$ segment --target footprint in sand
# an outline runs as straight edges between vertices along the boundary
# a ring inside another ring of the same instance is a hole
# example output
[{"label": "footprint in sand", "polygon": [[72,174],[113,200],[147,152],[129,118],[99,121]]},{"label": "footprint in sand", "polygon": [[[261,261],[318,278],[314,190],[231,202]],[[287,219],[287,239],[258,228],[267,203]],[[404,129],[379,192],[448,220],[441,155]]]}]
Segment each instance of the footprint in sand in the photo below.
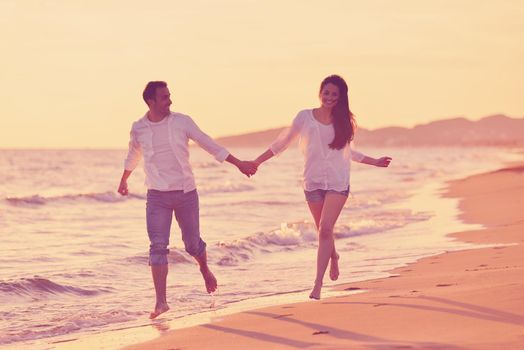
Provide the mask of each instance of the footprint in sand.
[{"label": "footprint in sand", "polygon": [[272,317],[275,319],[283,318],[284,317],[293,316],[293,314],[281,314],[283,315],[279,315]]}]

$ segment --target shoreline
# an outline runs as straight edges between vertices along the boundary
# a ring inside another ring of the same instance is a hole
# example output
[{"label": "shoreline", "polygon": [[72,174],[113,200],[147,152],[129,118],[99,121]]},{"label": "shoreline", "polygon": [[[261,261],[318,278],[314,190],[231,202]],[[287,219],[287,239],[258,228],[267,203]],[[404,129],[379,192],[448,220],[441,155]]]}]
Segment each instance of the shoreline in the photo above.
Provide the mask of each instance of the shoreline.
[{"label": "shoreline", "polygon": [[[242,340],[238,348],[284,349],[308,346],[304,343],[289,341],[314,335],[314,348],[344,349],[349,348],[373,348],[386,349],[407,346],[414,348],[450,348],[448,343],[443,347],[437,343],[417,343],[409,336],[392,342],[379,336],[384,332],[371,323],[362,333],[355,332],[353,322],[361,321],[361,307],[368,306],[367,310],[371,315],[383,307],[395,305],[390,302],[409,298],[422,297],[427,291],[417,287],[420,283],[416,268],[420,265],[435,275],[434,268],[441,266],[439,258],[464,253],[492,249],[498,252],[504,251],[507,244],[515,243],[512,238],[501,241],[499,236],[495,239],[484,232],[492,228],[480,223],[486,219],[486,213],[481,215],[482,220],[468,214],[472,210],[463,203],[472,192],[477,197],[479,187],[484,188],[483,178],[503,174],[513,176],[523,169],[519,163],[511,162],[507,167],[494,171],[472,175],[466,178],[441,183],[409,205],[420,210],[422,202],[431,194],[440,198],[453,198],[453,207],[459,205],[460,211],[440,208],[439,212],[446,214],[452,211],[457,223],[440,219],[433,223],[440,232],[447,230],[446,237],[457,240],[457,250],[452,249],[448,252],[421,258],[397,268],[385,272],[386,276],[359,282],[326,285],[321,302],[307,301],[303,291],[294,291],[241,301],[223,308],[206,310],[190,315],[153,321],[139,320],[133,324],[99,332],[72,334],[70,338],[63,336],[58,339],[33,343],[37,348],[56,349],[87,349],[92,347],[107,349],[169,349],[181,346],[185,349],[232,348],[228,342]],[[324,311],[340,310],[357,319],[350,321],[342,319],[339,323],[335,317],[327,317],[325,325],[335,322],[337,326],[324,331],[321,323],[311,323],[311,329],[316,324],[318,330],[290,336],[284,328],[266,329],[265,324],[269,320],[259,317],[253,320],[251,315],[267,310],[275,314],[274,318],[281,321],[296,317],[301,321],[317,321]],[[213,325],[234,324],[238,318],[242,319],[238,328],[232,327],[231,333],[213,328]],[[431,293],[453,288],[457,283],[437,282]],[[210,336],[208,343],[194,343],[187,334],[192,334],[198,339],[201,332]],[[405,310],[401,308],[393,320],[375,319],[380,322],[396,322],[403,317]],[[331,339],[324,344],[325,339],[341,332],[347,332],[348,337],[338,336],[338,342]],[[524,207],[521,202],[510,216],[516,216]],[[447,266],[448,270],[437,269],[437,274],[444,275],[454,266]],[[264,338],[267,332],[277,334],[276,338]],[[402,289],[402,282],[407,280],[407,287]],[[519,306],[524,315],[523,302]],[[502,184],[496,184],[498,193]],[[374,304],[376,298],[384,298]],[[440,201],[446,208],[450,205]],[[335,309],[328,305],[339,305]],[[471,185],[471,178],[477,182]],[[397,330],[400,336],[404,330]],[[372,338],[366,332],[375,334]],[[524,184],[524,176],[519,184]],[[511,211],[502,209],[505,214]],[[387,292],[393,295],[380,295]],[[313,314],[302,314],[307,311]],[[437,309],[439,305],[431,305]]]},{"label": "shoreline", "polygon": [[402,347],[444,349],[475,349],[516,348],[524,345],[524,299],[523,265],[520,258],[524,252],[524,220],[519,215],[524,209],[524,202],[518,198],[524,198],[524,164],[512,166],[450,182],[448,189],[442,194],[446,197],[460,198],[460,219],[466,223],[483,224],[485,228],[448,234],[463,242],[494,245],[489,247],[455,251],[421,259],[407,266],[392,270],[392,277],[339,285],[336,289],[342,291],[363,291],[363,293],[326,298],[318,302],[306,302],[273,306],[229,315],[210,323],[169,332],[154,340],[126,347],[124,349],[167,349],[171,348],[198,349],[213,349],[220,348],[237,349],[256,348],[287,349],[309,347],[321,349],[373,348],[386,349]]}]

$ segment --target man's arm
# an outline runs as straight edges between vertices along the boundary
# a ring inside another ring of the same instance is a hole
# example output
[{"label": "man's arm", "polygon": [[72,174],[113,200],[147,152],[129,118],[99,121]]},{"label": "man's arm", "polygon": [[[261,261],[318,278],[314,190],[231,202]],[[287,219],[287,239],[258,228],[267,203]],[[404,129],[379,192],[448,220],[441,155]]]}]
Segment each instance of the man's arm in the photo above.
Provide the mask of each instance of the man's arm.
[{"label": "man's arm", "polygon": [[229,152],[223,147],[215,142],[211,137],[201,130],[195,122],[187,115],[186,123],[187,136],[194,141],[203,149],[210,154],[214,156],[217,161],[222,162],[227,159]]},{"label": "man's arm", "polygon": [[228,152],[225,148],[216,143],[212,138],[202,131],[192,119],[188,116],[188,137],[197,143],[201,147],[209,153],[215,156],[215,159],[221,162],[226,161],[234,165],[244,174],[249,177],[257,172],[257,166],[254,162],[246,161],[241,161]]},{"label": "man's arm", "polygon": [[132,172],[132,170],[124,170],[124,171],[121,178],[118,190],[118,194],[119,193],[124,196],[127,195],[128,195],[128,189],[127,180],[131,174]]},{"label": "man's arm", "polygon": [[132,172],[136,167],[142,156],[142,150],[140,145],[132,128],[130,135],[130,139],[128,147],[128,153],[126,158],[124,162],[124,171],[122,175],[118,189],[118,193],[124,196],[128,194],[128,189],[127,180]]}]

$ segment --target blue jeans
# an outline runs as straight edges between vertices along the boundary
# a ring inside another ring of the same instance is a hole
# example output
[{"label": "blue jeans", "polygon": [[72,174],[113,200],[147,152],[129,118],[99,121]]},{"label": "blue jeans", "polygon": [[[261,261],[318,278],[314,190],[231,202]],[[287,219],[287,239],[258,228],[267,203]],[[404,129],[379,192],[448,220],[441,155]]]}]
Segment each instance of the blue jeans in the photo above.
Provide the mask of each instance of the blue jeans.
[{"label": "blue jeans", "polygon": [[348,186],[347,190],[342,191],[328,190],[319,189],[315,190],[309,191],[304,190],[305,197],[307,202],[323,202],[327,193],[335,193],[343,195],[347,197],[349,196],[349,194],[350,190]]},{"label": "blue jeans", "polygon": [[150,241],[150,252],[149,265],[164,265],[168,263],[167,257],[171,225],[173,216],[173,212],[180,228],[186,252],[193,256],[199,256],[204,253],[207,244],[200,238],[199,223],[199,200],[197,191],[195,190],[185,193],[182,191],[168,191],[148,190],[147,194],[146,213],[147,230]]}]

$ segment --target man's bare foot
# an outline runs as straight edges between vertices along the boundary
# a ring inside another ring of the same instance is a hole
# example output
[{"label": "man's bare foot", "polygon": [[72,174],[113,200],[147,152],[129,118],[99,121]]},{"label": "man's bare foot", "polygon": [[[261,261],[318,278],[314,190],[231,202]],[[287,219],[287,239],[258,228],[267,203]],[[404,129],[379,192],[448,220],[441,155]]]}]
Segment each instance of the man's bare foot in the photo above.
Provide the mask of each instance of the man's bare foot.
[{"label": "man's bare foot", "polygon": [[150,313],[150,319],[154,319],[160,315],[161,314],[169,310],[169,307],[167,303],[160,303],[155,306],[155,310],[154,311]]},{"label": "man's bare foot", "polygon": [[205,282],[206,289],[208,293],[212,293],[216,291],[217,287],[217,281],[215,277],[212,272],[208,269],[202,270],[201,268],[201,272]]},{"label": "man's bare foot", "polygon": [[336,254],[336,258],[335,259],[333,258],[330,259],[330,274],[329,272],[330,278],[331,280],[335,281],[338,279],[339,275],[339,268],[338,264],[339,258],[339,254]]},{"label": "man's bare foot", "polygon": [[320,299],[322,284],[319,284],[315,283],[315,285],[309,296],[310,299],[320,300]]}]

